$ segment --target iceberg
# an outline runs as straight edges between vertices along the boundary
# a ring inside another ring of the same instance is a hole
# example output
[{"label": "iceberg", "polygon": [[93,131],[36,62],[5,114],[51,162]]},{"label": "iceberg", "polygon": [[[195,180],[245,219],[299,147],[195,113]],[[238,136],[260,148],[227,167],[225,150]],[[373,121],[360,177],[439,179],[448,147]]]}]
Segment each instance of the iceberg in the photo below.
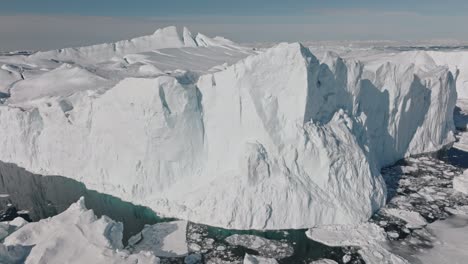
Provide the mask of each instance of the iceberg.
[{"label": "iceberg", "polygon": [[[175,37],[171,28],[166,39],[151,56],[145,53],[147,46],[133,47],[130,42],[98,59],[108,59],[112,56],[133,58],[126,67],[143,62],[149,64],[154,53],[176,62],[180,52],[197,56],[204,52],[239,52],[234,56],[224,54],[221,58],[247,57],[235,63],[214,69],[205,55],[199,57],[204,68],[195,73],[188,71],[172,71],[166,74],[163,65],[157,65],[157,76],[114,78],[104,85],[101,77],[81,78],[93,74],[100,75],[100,69],[90,70],[86,67],[59,68],[45,74],[75,71],[78,82],[85,82],[83,89],[73,88],[73,92],[51,83],[50,93],[34,90],[36,84],[30,81],[32,97],[14,95],[18,84],[17,95],[27,95],[28,88],[19,82],[11,89],[11,95],[0,108],[0,160],[15,163],[32,172],[45,175],[62,175],[85,183],[87,187],[147,206],[164,215],[232,229],[273,229],[306,228],[319,225],[359,223],[366,220],[385,203],[386,189],[379,170],[406,156],[438,150],[454,142],[453,112],[457,98],[456,81],[449,69],[443,66],[425,67],[415,64],[384,63],[374,69],[366,68],[364,63],[351,59],[343,59],[332,53],[326,53],[321,60],[299,43],[283,43],[260,52],[249,52],[222,38],[208,39],[202,35],[194,38],[186,30],[181,37]],[[22,60],[40,63],[39,57],[65,57],[90,63],[96,60],[88,59],[100,47],[36,54]],[[163,49],[168,42],[172,48]]]},{"label": "iceberg", "polygon": [[146,225],[142,231],[129,239],[129,246],[133,252],[152,252],[155,256],[162,257],[180,257],[188,254],[188,249],[186,239],[186,232],[187,222],[183,221],[172,221],[174,222],[160,223],[153,225]]},{"label": "iceberg", "polygon": [[4,243],[0,245],[0,261],[4,260],[8,263],[91,263],[132,263],[159,264],[159,259],[151,253],[144,251],[134,254],[123,249],[122,238],[123,225],[105,216],[98,218],[93,212],[85,207],[83,197],[64,212],[56,216],[36,222],[26,224],[4,239]]},{"label": "iceberg", "polygon": [[212,39],[200,33],[193,38],[191,31],[184,27],[181,35],[173,25],[168,27],[162,28],[157,30],[151,35],[136,38],[112,43],[108,43],[76,48],[68,48],[50,51],[40,52],[31,55],[31,59],[48,59],[52,57],[63,61],[70,60],[85,62],[102,62],[117,57],[129,54],[169,48],[196,47],[217,46],[225,44],[234,45],[234,43],[225,39],[216,38]]}]

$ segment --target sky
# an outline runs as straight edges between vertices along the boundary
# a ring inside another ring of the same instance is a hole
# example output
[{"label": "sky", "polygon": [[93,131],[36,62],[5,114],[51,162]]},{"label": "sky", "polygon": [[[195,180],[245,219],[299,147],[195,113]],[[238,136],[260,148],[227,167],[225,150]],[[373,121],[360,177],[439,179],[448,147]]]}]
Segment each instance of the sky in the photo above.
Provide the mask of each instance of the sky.
[{"label": "sky", "polygon": [[252,42],[303,41],[314,40],[414,40],[447,39],[468,40],[468,1],[464,0],[384,0],[291,0],[287,1],[269,0],[238,0],[234,1],[220,0],[112,0],[0,0],[0,50],[42,50],[109,42],[143,35],[150,34],[160,27],[171,25],[186,26],[194,32],[200,32],[212,36],[217,35],[224,36],[241,43]]}]

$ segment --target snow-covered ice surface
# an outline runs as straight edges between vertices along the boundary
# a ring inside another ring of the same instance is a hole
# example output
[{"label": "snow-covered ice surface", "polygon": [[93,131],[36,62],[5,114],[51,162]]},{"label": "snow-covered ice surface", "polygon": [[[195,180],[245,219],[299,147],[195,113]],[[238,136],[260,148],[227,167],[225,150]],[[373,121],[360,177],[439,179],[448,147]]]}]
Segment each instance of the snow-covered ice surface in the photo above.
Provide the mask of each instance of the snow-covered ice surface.
[{"label": "snow-covered ice surface", "polygon": [[230,41],[219,37],[212,39],[200,34],[197,42],[193,39],[188,29],[184,28],[182,36],[175,27],[168,27],[157,30],[154,34],[131,40],[79,48],[69,48],[44,52],[39,52],[25,55],[21,54],[17,55],[0,56],[0,98],[8,98],[9,103],[18,103],[44,97],[66,97],[73,93],[84,91],[103,92],[112,87],[120,81],[128,77],[145,78],[153,78],[163,75],[170,75],[180,77],[182,83],[185,78],[190,78],[210,71],[222,69],[255,52],[251,49],[241,47]]},{"label": "snow-covered ice surface", "polygon": [[385,56],[363,57],[361,63],[351,56],[343,59],[333,53],[322,53],[319,60],[301,44],[279,44],[272,48],[258,50],[241,46],[222,38],[209,38],[200,34],[194,37],[186,28],[181,33],[170,27],[156,31],[153,35],[122,42],[23,55],[0,57],[0,63],[9,83],[2,84],[3,103],[0,107],[0,160],[15,163],[32,172],[44,175],[59,175],[75,179],[98,191],[110,194],[131,202],[148,206],[161,214],[212,225],[240,229],[261,229],[304,228],[324,224],[351,224],[365,221],[385,203],[385,186],[379,170],[408,155],[436,151],[455,141],[452,114],[456,99],[455,78],[447,67],[428,64],[424,56],[416,65],[406,55],[387,63]]}]

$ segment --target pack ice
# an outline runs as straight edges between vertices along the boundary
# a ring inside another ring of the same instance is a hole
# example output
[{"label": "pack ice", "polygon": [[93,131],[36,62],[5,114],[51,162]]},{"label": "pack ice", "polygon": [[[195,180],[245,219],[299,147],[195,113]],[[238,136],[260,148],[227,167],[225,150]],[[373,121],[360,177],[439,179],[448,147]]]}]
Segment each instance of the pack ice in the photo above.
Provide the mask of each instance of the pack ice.
[{"label": "pack ice", "polygon": [[327,53],[319,60],[300,43],[283,44],[261,51],[243,47],[223,38],[193,37],[187,29],[180,35],[174,27],[156,31],[155,35],[112,44],[37,53],[27,56],[0,57],[4,75],[13,80],[3,84],[4,103],[0,106],[0,160],[15,163],[35,173],[66,176],[83,182],[90,188],[150,207],[162,214],[222,227],[240,229],[271,229],[302,228],[325,224],[348,224],[364,221],[385,202],[386,191],[379,169],[409,155],[438,150],[454,141],[452,115],[456,100],[455,80],[448,68],[435,65],[427,67],[411,63],[381,62],[378,67],[368,67],[357,60],[343,59],[332,53]]}]

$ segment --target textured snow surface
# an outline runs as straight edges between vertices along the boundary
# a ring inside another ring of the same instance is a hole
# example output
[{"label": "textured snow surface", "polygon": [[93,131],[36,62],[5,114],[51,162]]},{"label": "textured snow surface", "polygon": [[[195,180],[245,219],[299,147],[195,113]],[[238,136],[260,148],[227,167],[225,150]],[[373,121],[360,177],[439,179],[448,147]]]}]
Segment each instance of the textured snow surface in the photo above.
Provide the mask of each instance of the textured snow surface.
[{"label": "textured snow surface", "polygon": [[141,252],[137,254],[131,254],[130,252],[123,250],[122,239],[122,235],[123,225],[112,220],[106,217],[97,218],[94,214],[92,210],[87,210],[84,204],[83,197],[64,212],[54,217],[42,220],[38,222],[27,224],[4,239],[4,243],[0,245],[0,260],[5,259],[9,263],[97,263],[159,263],[159,259],[149,252]]},{"label": "textured snow surface", "polygon": [[[17,82],[7,91],[9,96],[0,107],[0,160],[15,163],[35,173],[66,176],[83,182],[89,187],[135,203],[147,205],[159,213],[212,225],[240,229],[258,229],[303,228],[324,224],[351,224],[364,221],[385,203],[385,186],[379,169],[408,155],[434,151],[454,142],[452,115],[456,100],[455,80],[447,68],[422,64],[362,63],[353,59],[345,60],[332,53],[324,53],[320,61],[306,48],[299,44],[281,44],[261,52],[246,49],[222,38],[211,39],[202,35],[192,38],[187,30],[180,36],[174,28],[166,28],[142,39],[75,49],[40,53],[15,59],[25,80]],[[12,65],[15,60],[9,57],[0,59]]]},{"label": "textured snow surface", "polygon": [[[55,69],[45,73],[17,83],[11,91],[11,98],[10,102],[20,102],[30,100],[32,100],[46,96],[50,94],[66,96],[81,91],[92,90],[101,88],[107,86],[107,81],[104,79],[80,67],[68,64],[64,64]],[[34,86],[34,90],[30,88]]]}]

